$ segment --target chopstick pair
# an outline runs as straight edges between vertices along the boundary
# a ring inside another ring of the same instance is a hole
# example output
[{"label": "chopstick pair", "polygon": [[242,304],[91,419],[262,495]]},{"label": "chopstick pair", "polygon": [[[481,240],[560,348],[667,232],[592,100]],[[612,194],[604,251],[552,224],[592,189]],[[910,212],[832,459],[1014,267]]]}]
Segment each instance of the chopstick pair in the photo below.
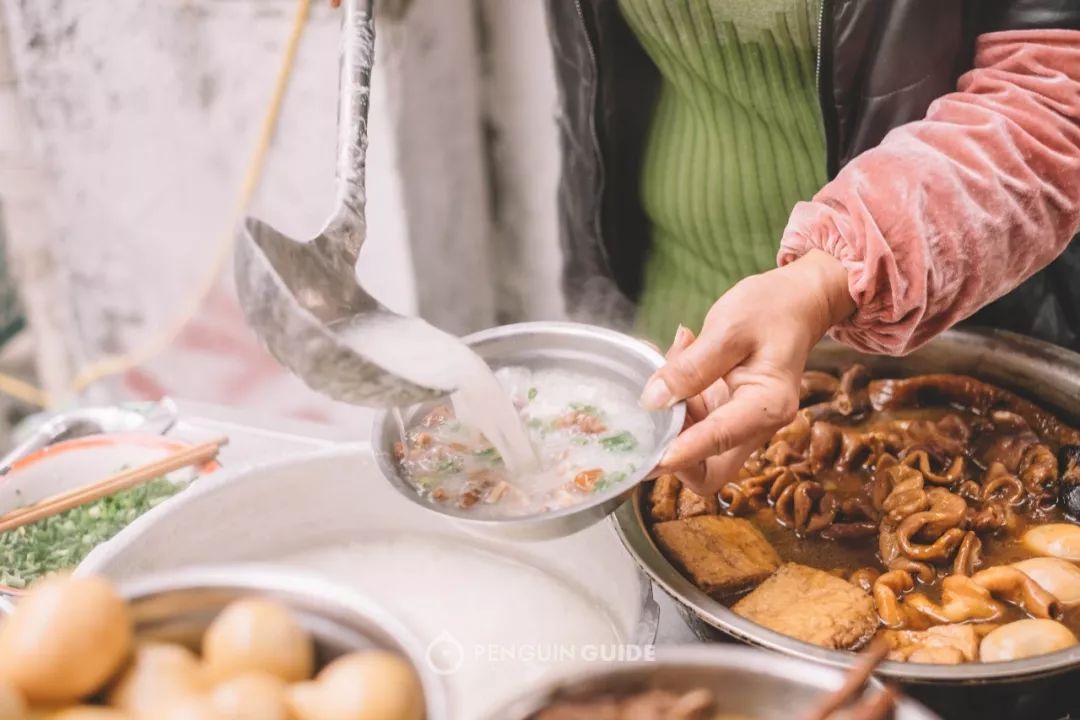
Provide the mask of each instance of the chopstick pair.
[{"label": "chopstick pair", "polygon": [[223,445],[227,444],[227,438],[221,437],[170,454],[162,458],[138,467],[124,470],[108,477],[42,500],[32,505],[17,509],[0,516],[0,532],[6,532],[53,516],[74,508],[131,488],[160,476],[191,465],[201,465],[214,459]]},{"label": "chopstick pair", "polygon": [[880,635],[860,654],[859,659],[845,678],[843,685],[824,699],[818,707],[805,716],[805,720],[840,720],[836,713],[844,708],[844,720],[884,720],[890,717],[900,693],[895,685],[889,684],[877,695],[846,708],[862,691],[867,681],[877,667],[885,658],[889,650],[888,642]]}]

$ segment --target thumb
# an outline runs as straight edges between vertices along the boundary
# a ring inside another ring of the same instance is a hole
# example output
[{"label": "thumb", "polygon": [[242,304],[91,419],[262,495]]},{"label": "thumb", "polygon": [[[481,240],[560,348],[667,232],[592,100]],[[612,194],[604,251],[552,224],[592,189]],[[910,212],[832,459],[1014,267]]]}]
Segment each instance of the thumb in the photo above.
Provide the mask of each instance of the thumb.
[{"label": "thumb", "polygon": [[666,362],[670,362],[675,357],[685,350],[694,341],[696,336],[692,330],[680,324],[678,327],[674,338],[672,344],[666,352],[665,357]]},{"label": "thumb", "polygon": [[648,410],[660,410],[670,408],[678,402],[703,392],[726,374],[749,354],[749,343],[744,339],[729,332],[726,324],[706,326],[699,337],[693,339],[677,353],[669,353],[666,364],[647,383],[641,397],[641,405]]}]

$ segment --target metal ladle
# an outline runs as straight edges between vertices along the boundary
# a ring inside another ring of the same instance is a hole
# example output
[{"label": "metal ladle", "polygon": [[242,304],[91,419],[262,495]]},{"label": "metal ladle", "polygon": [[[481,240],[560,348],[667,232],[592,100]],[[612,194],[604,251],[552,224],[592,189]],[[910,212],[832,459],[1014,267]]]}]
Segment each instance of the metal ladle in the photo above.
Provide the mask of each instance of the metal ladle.
[{"label": "metal ladle", "polygon": [[375,37],[372,0],[344,0],[339,83],[337,185],[335,209],[319,235],[308,241],[295,241],[259,219],[246,217],[240,230],[235,253],[235,272],[238,295],[248,322],[278,361],[312,388],[335,399],[359,405],[398,407],[430,400],[455,388],[431,388],[400,374],[384,359],[381,365],[372,359],[372,347],[364,348],[364,330],[379,325],[379,338],[386,338],[387,326],[415,327],[420,320],[393,314],[360,286],[354,270],[367,232],[364,214],[368,106]]}]

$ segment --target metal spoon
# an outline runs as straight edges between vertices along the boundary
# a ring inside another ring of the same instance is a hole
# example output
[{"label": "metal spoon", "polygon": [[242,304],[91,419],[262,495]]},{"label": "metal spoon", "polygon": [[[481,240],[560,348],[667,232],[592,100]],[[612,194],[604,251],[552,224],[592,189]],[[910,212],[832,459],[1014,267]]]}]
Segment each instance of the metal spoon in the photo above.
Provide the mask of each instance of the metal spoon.
[{"label": "metal spoon", "polygon": [[58,442],[94,434],[124,432],[133,432],[163,435],[171,429],[178,419],[177,405],[168,397],[157,402],[147,404],[78,409],[58,415],[44,422],[0,460],[0,476],[6,475],[19,460],[40,449]]},{"label": "metal spoon", "polygon": [[404,376],[384,359],[380,365],[364,347],[364,329],[377,324],[385,331],[387,324],[416,327],[417,318],[405,318],[389,311],[359,285],[354,269],[367,231],[364,215],[367,121],[374,40],[373,0],[345,0],[341,44],[338,133],[337,196],[333,213],[318,236],[308,241],[293,240],[257,218],[246,218],[240,230],[235,255],[235,273],[238,294],[248,322],[279,361],[312,388],[338,400],[355,404],[388,407],[410,405],[434,398],[455,388],[434,388]]}]

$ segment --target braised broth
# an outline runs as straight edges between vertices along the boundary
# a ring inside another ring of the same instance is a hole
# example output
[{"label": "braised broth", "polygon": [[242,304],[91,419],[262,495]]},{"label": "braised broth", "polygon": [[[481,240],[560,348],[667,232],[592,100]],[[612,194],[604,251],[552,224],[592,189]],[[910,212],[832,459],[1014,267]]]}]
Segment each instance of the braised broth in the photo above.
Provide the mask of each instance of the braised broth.
[{"label": "braised broth", "polygon": [[[1063,601],[1012,564],[1031,558],[1053,555],[1052,551],[1037,552],[1023,541],[1029,529],[1054,523],[1071,532],[1080,492],[1080,433],[1030,403],[999,388],[958,375],[921,376],[904,380],[872,380],[864,368],[855,365],[838,378],[821,373],[807,373],[799,416],[749,459],[737,477],[720,489],[718,514],[748,518],[786,563],[808,568],[801,577],[819,577],[818,586],[827,580],[823,572],[851,582],[873,596],[883,631],[894,645],[892,659],[925,662],[961,662],[979,659],[978,643],[997,628],[1028,632],[1027,625],[1009,623],[1031,617],[1059,621],[1075,636],[1080,634],[1080,606]],[[689,492],[670,480],[655,483],[650,494],[652,522],[688,523],[688,513],[668,513],[660,493]],[[783,606],[776,598],[754,597],[777,583],[766,583],[716,598],[735,608]],[[664,551],[691,577],[702,577],[694,563],[714,561],[669,545]],[[809,607],[771,626],[777,630],[820,624]],[[838,628],[836,647],[854,649],[870,639],[867,635],[854,642]],[[1068,632],[1053,630],[1057,643],[1043,651],[1057,649]],[[768,625],[774,621],[768,613],[752,620]]]}]

